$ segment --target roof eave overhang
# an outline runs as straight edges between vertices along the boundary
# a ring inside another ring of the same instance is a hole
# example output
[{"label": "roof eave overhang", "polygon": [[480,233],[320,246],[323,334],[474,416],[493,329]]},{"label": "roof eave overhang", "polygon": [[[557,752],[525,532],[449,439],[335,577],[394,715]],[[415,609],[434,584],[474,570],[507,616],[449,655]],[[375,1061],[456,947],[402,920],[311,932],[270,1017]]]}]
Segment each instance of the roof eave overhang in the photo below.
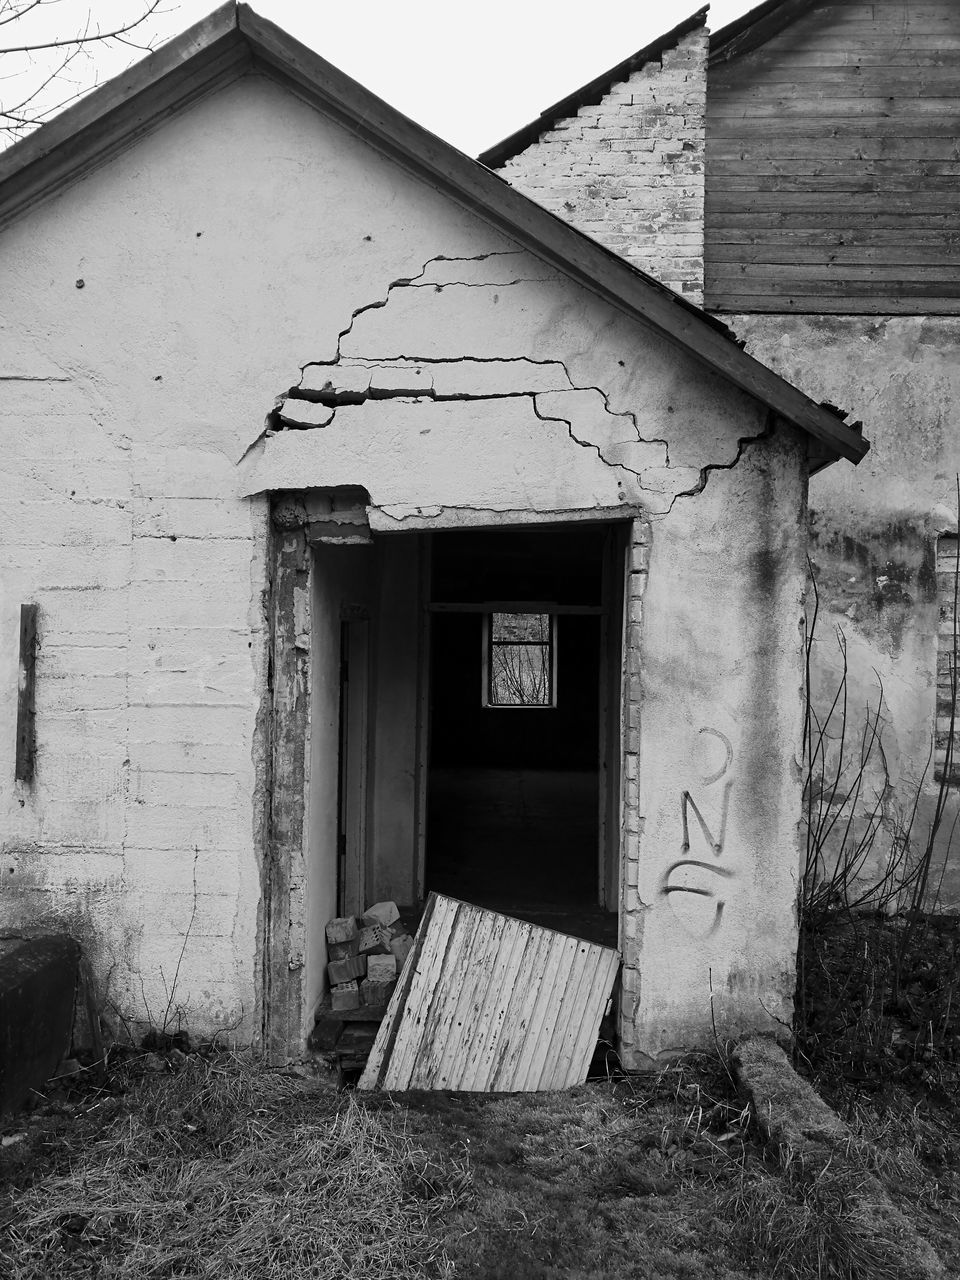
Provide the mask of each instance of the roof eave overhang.
[{"label": "roof eave overhang", "polygon": [[188,31],[0,155],[0,228],[40,200],[111,157],[166,117],[252,67],[272,74],[346,127],[570,277],[633,318],[641,320],[813,438],[820,456],[859,461],[869,447],[859,434],[740,348],[726,327],[511,187],[495,174],[417,124],[248,7],[229,2]]}]

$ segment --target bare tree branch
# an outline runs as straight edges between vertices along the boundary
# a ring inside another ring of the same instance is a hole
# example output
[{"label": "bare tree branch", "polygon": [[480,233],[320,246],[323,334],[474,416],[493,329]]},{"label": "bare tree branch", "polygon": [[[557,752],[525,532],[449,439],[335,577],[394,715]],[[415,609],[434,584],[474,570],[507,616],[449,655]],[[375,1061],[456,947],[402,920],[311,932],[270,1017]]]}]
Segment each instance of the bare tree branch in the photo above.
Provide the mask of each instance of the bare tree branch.
[{"label": "bare tree branch", "polygon": [[[97,50],[149,52],[160,37],[153,20],[170,10],[162,8],[164,0],[129,0],[130,17],[112,14],[106,27],[95,19],[92,6],[79,0],[0,0],[0,26],[8,36],[16,30],[17,40],[0,46],[2,73],[0,77],[0,147],[14,141],[79,98],[100,81],[103,60]],[[117,8],[121,7],[125,0],[117,0]]]},{"label": "bare tree branch", "polygon": [[[98,29],[92,32],[90,30],[92,15],[88,10],[87,23],[83,31],[71,37],[38,43],[13,46],[0,47],[0,54],[23,53],[31,53],[46,49],[79,47],[87,44],[119,38],[141,25],[159,8],[161,0],[148,0],[147,7],[139,16],[127,23],[107,32],[102,32]],[[44,0],[30,0],[27,9],[23,10],[20,16],[44,2]],[[11,18],[5,21],[15,20]]]},{"label": "bare tree branch", "polygon": [[[28,13],[39,6],[43,0],[31,0],[24,8],[10,12],[9,16],[4,17],[0,16],[0,26],[3,26],[22,18]],[[2,5],[0,8],[0,15],[7,9],[12,7],[7,5]]]}]

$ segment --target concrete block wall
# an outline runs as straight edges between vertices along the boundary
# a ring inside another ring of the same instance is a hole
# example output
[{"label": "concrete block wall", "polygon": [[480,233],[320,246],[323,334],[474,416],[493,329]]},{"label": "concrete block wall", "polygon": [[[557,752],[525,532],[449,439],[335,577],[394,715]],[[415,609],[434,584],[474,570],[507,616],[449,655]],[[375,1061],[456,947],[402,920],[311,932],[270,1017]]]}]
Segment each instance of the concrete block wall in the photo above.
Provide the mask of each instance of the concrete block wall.
[{"label": "concrete block wall", "polygon": [[213,450],[181,450],[131,434],[97,403],[89,381],[49,367],[42,354],[25,352],[18,363],[6,352],[0,364],[7,388],[0,418],[8,496],[0,516],[4,712],[12,729],[17,682],[17,629],[21,603],[38,605],[35,774],[30,782],[13,782],[13,733],[0,749],[0,938],[68,931],[91,959],[100,998],[133,1023],[183,1019],[192,1032],[203,1034],[227,1026],[249,1035],[255,1027],[256,869],[253,846],[259,809],[251,744],[261,695],[263,626],[258,597],[265,579],[266,505],[232,497],[232,462]]},{"label": "concrete block wall", "polygon": [[614,85],[599,104],[581,107],[576,115],[560,121],[525,150],[505,163],[499,172],[511,185],[699,306],[703,300],[704,129],[708,32],[702,27],[682,37],[675,48],[664,50],[659,61],[647,63],[622,83]]}]

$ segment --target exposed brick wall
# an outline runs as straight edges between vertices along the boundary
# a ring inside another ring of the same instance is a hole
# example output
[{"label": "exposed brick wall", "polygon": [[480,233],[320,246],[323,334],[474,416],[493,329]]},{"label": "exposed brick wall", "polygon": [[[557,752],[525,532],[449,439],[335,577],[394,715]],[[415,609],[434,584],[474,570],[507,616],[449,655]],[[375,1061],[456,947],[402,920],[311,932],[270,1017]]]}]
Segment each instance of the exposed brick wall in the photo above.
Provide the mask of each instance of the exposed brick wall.
[{"label": "exposed brick wall", "polygon": [[646,521],[637,518],[632,524],[626,582],[623,685],[622,701],[623,771],[621,782],[621,928],[620,947],[623,958],[621,1004],[621,1048],[626,1062],[634,1063],[638,1047],[634,1019],[640,990],[643,919],[647,907],[640,899],[638,886],[641,824],[639,786],[640,727],[642,692],[640,665],[642,606],[648,571],[650,531]]},{"label": "exposed brick wall", "polygon": [[647,63],[624,82],[614,85],[599,105],[582,107],[575,116],[561,121],[520,154],[506,162],[499,172],[511,185],[695,303],[702,304],[703,291],[704,125],[708,32],[700,27],[662,55],[662,62]]}]

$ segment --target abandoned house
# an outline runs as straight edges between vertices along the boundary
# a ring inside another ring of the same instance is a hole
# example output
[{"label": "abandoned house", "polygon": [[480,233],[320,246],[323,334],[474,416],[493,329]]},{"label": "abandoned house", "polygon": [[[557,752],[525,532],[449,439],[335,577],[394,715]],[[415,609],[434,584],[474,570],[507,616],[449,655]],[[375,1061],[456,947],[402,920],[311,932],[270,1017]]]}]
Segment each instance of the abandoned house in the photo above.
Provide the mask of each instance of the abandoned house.
[{"label": "abandoned house", "polygon": [[[916,807],[913,836],[922,844],[937,804],[940,777],[948,784],[938,846],[944,854],[957,820],[959,769],[946,764],[952,713],[953,588],[957,549],[957,474],[960,469],[960,208],[956,199],[960,168],[960,7],[951,0],[881,0],[868,6],[845,0],[772,0],[709,36],[705,10],[581,89],[481,157],[511,184],[724,320],[753,355],[817,400],[843,405],[873,444],[861,468],[833,467],[813,477],[810,488],[810,549],[821,600],[812,689],[822,711],[829,707],[844,665],[835,629],[844,631],[848,670],[847,756],[854,765],[869,712],[881,711],[882,748],[869,753],[857,839],[875,808],[882,821],[874,847],[883,860],[895,848]],[[943,900],[960,904],[960,849],[949,857]]]},{"label": "abandoned house", "polygon": [[224,1027],[280,1056],[300,1053],[324,989],[325,921],[381,899],[416,905],[432,889],[617,946],[622,956],[618,1033],[625,1062],[636,1065],[711,1034],[789,1022],[794,974],[807,482],[813,470],[847,471],[867,450],[861,434],[743,350],[721,323],[614,252],[416,125],[244,6],[228,5],[0,156],[0,386],[4,442],[1,936],[68,930],[84,944],[107,1015],[142,1022],[174,1013],[199,1035]]}]

